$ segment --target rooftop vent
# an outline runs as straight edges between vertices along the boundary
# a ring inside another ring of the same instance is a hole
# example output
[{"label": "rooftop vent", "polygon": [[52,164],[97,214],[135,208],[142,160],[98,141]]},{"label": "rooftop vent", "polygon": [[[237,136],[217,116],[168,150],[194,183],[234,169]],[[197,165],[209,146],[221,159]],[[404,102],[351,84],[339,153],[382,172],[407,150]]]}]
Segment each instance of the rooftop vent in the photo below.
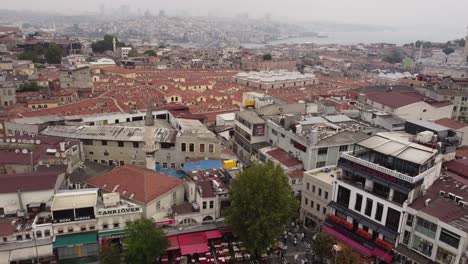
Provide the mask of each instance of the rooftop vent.
[{"label": "rooftop vent", "polygon": [[444,197],[445,195],[445,191],[440,191],[439,194],[440,196]]},{"label": "rooftop vent", "polygon": [[426,199],[425,202],[425,206],[428,206],[431,200],[430,198],[428,199]]}]

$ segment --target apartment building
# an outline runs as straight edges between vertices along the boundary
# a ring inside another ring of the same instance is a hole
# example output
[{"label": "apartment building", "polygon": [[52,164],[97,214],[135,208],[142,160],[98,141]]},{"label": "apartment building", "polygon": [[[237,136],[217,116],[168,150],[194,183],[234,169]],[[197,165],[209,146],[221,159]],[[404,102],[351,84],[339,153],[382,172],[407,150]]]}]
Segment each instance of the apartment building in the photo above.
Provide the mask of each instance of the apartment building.
[{"label": "apartment building", "polygon": [[356,143],[352,150],[342,153],[338,165],[343,171],[342,176],[337,179],[333,189],[333,197],[330,203],[331,214],[323,226],[323,230],[347,244],[362,255],[364,262],[389,263],[393,258],[393,250],[399,241],[406,207],[418,198],[439,176],[441,168],[441,158],[435,149],[411,142],[408,134],[387,132],[378,134]]},{"label": "apartment building", "polygon": [[0,82],[0,108],[2,108],[10,106],[16,104],[16,88],[13,82]]}]

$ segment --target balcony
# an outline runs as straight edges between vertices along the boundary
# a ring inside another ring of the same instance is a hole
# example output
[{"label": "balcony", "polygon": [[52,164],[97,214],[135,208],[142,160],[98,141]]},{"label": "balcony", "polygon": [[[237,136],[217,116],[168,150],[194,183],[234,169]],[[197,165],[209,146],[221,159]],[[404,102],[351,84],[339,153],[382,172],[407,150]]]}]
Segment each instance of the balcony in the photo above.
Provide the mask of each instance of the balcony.
[{"label": "balcony", "polygon": [[413,177],[407,175],[391,169],[385,167],[362,159],[358,157],[353,156],[350,152],[346,153],[341,153],[341,158],[348,160],[355,163],[385,174],[391,176],[409,183],[413,184],[418,182],[428,175],[435,171],[436,167],[434,166],[427,170]]}]

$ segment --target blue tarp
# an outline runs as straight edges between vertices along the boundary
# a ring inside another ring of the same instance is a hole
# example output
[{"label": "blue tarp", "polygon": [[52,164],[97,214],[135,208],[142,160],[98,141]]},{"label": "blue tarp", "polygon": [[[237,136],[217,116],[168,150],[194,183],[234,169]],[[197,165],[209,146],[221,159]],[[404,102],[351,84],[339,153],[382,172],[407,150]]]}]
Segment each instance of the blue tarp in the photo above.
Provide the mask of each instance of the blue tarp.
[{"label": "blue tarp", "polygon": [[185,174],[184,172],[179,170],[179,171],[173,168],[164,168],[160,165],[156,165],[155,170],[158,172],[164,173],[164,174],[181,179],[185,176]]},{"label": "blue tarp", "polygon": [[222,169],[223,167],[223,162],[220,160],[202,160],[200,161],[188,162],[184,163],[184,168],[182,169],[186,172],[216,169]]}]

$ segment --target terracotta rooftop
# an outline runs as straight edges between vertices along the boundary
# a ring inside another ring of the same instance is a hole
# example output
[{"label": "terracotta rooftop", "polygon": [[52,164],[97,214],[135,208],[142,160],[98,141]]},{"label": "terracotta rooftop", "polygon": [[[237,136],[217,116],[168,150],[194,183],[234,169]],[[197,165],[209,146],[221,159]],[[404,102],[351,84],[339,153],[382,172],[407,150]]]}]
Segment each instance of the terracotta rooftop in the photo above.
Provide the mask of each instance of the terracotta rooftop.
[{"label": "terracotta rooftop", "polygon": [[456,130],[464,127],[468,126],[468,124],[467,123],[463,123],[452,119],[446,118],[442,118],[444,119],[440,119],[435,121],[433,121],[437,124],[454,129]]},{"label": "terracotta rooftop", "polygon": [[0,180],[2,183],[0,186],[0,193],[16,193],[19,188],[23,192],[32,192],[37,191],[52,190],[55,188],[58,176],[59,176],[60,172],[48,171],[50,172],[37,172],[27,173],[5,174],[0,174]]},{"label": "terracotta rooftop", "polygon": [[286,167],[293,167],[301,165],[302,163],[291,155],[282,149],[278,148],[272,150],[270,150],[266,152],[266,153],[279,162]]},{"label": "terracotta rooftop", "polygon": [[109,192],[119,192],[121,196],[141,203],[146,204],[154,200],[158,197],[184,184],[182,180],[149,170],[133,166],[125,165],[126,166],[117,167],[110,171],[87,180],[87,183],[93,186],[98,187]]}]

